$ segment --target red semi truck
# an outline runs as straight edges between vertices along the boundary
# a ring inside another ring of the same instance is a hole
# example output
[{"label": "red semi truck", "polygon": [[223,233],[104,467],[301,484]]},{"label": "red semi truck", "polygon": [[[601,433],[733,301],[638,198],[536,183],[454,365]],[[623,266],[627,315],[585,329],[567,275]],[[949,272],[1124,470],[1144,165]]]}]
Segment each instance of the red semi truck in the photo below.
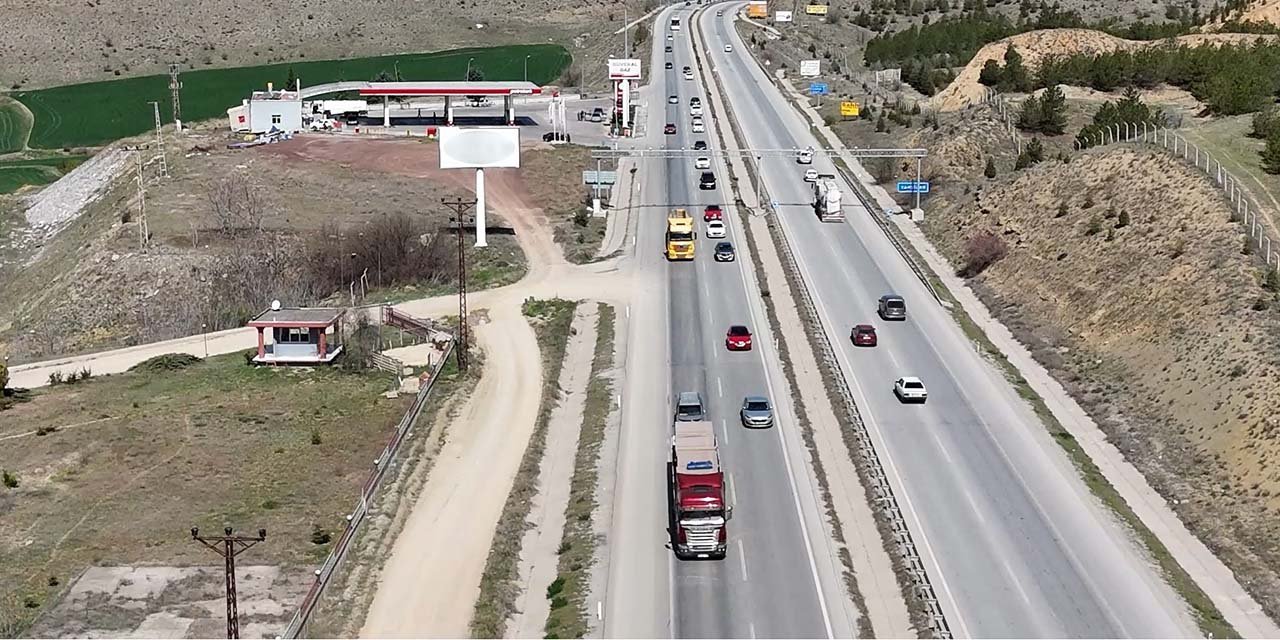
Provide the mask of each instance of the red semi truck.
[{"label": "red semi truck", "polygon": [[670,485],[674,512],[674,550],[678,558],[724,558],[727,550],[726,524],[732,515],[732,507],[726,504],[724,475],[721,468],[713,426],[709,421],[684,422],[676,421],[672,441],[672,452]]}]

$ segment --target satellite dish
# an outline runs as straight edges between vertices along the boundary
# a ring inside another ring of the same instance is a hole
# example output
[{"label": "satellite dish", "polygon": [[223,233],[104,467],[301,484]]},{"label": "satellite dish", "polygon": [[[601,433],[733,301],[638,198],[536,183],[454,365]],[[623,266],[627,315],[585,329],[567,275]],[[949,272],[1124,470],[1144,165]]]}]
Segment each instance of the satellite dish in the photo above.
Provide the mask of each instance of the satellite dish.
[{"label": "satellite dish", "polygon": [[278,300],[273,300],[271,304],[271,311],[279,311],[281,308],[281,302]]}]

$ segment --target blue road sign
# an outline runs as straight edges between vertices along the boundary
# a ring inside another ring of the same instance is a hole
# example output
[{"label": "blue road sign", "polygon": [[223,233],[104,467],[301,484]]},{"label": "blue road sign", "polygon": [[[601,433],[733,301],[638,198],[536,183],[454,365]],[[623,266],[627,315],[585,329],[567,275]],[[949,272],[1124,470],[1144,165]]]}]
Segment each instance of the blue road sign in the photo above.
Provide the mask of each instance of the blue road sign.
[{"label": "blue road sign", "polygon": [[897,182],[897,193],[930,193],[930,183],[927,181],[917,181],[908,180]]},{"label": "blue road sign", "polygon": [[821,95],[829,93],[829,87],[827,83],[812,82],[810,86],[810,91],[812,95]]}]

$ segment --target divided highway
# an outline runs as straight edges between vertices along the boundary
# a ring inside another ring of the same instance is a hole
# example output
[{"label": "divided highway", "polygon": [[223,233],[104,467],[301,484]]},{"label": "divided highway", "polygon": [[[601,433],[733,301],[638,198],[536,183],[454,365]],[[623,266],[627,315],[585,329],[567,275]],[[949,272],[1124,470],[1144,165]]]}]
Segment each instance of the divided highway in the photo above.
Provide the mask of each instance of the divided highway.
[{"label": "divided highway", "polygon": [[[749,294],[742,227],[730,205],[724,164],[717,157],[712,164],[720,189],[700,190],[692,158],[650,159],[641,163],[641,195],[635,259],[645,271],[658,271],[666,301],[662,328],[646,326],[641,339],[629,342],[629,358],[652,359],[655,335],[665,335],[668,382],[659,410],[628,408],[628,403],[656,401],[654,390],[630,379],[635,373],[628,365],[617,493],[605,619],[605,637],[825,637],[853,635],[854,623],[835,557],[826,542],[813,490],[797,448],[802,447],[785,398],[773,428],[748,430],[739,423],[738,410],[745,395],[764,395],[776,400],[784,380],[766,366],[762,329],[766,320],[761,302]],[[716,430],[734,512],[728,524],[728,555],[723,561],[677,561],[668,547],[665,468],[675,395],[684,390],[701,392]],[[692,134],[688,100],[697,95],[707,102],[701,83],[682,78],[682,67],[696,67],[690,43],[690,11],[665,10],[658,15],[647,100],[647,138],[642,145],[690,148],[697,139],[716,147],[714,132]],[[681,206],[697,219],[697,258],[691,262],[666,262],[662,255],[667,212]],[[717,239],[707,239],[701,213],[708,203],[726,207],[728,238],[740,252],[738,261],[717,263],[711,258]],[[756,335],[756,345],[750,352],[727,352],[724,335],[730,324],[746,324]],[[667,22],[672,14],[681,16],[686,26],[666,42]],[[636,309],[635,326],[658,314]],[[677,125],[675,135],[661,133],[668,122]],[[665,577],[652,570],[654,564],[665,568]],[[667,597],[665,602],[652,601],[655,593]]]},{"label": "divided highway", "polygon": [[[812,289],[826,330],[836,340],[838,362],[854,386],[853,394],[886,462],[956,637],[1178,637],[1199,635],[1184,605],[1156,573],[1123,527],[1099,504],[1027,406],[993,367],[985,362],[942,307],[937,305],[861,206],[846,204],[847,223],[821,223],[809,208],[810,185],[802,181],[803,168],[789,158],[765,157],[762,161],[765,185],[791,238],[807,285]],[[731,23],[741,3],[716,5],[700,21],[714,67],[746,138],[745,147],[764,149],[820,147],[801,118],[753,61]],[[925,405],[901,405],[891,391],[892,380],[904,375],[920,376],[928,387],[929,399]],[[876,317],[876,299],[889,291],[905,296],[909,310],[907,322],[887,323]],[[854,348],[847,339],[851,325],[874,323],[880,332],[878,348]],[[834,173],[834,166],[820,153],[812,165],[822,173]],[[673,323],[678,285],[673,278]],[[676,380],[695,373],[681,370]],[[841,180],[847,201],[854,200]]]}]

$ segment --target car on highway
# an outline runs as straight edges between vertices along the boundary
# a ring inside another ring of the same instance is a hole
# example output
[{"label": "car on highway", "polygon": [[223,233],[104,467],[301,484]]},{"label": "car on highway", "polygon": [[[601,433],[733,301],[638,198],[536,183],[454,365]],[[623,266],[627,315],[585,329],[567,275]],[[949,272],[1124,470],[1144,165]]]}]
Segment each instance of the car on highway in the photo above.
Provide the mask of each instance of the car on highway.
[{"label": "car on highway", "polygon": [[774,425],[773,409],[768,398],[761,396],[749,396],[744,399],[740,413],[740,418],[744,427],[753,428],[768,428]]},{"label": "car on highway", "polygon": [[671,95],[668,99],[668,103],[671,104],[678,104],[679,100],[678,96],[676,95]]},{"label": "car on highway", "polygon": [[664,126],[664,134],[669,135],[675,134],[677,131],[675,124],[669,123]]},{"label": "car on highway", "polygon": [[705,126],[700,118],[695,120],[694,120],[691,126],[691,133],[705,133]]},{"label": "car on highway", "polygon": [[672,45],[665,45],[665,52],[670,54],[673,50]]},{"label": "car on highway", "polygon": [[665,69],[669,69],[667,70],[673,69],[673,64],[670,60],[665,63]]},{"label": "car on highway", "polygon": [[900,401],[904,402],[917,402],[924,403],[927,399],[927,392],[923,383],[918,377],[910,376],[905,376],[896,380],[894,384],[894,392]]},{"label": "car on highway", "polygon": [[850,339],[855,346],[866,346],[873,347],[877,345],[878,340],[875,327],[868,324],[860,324],[853,327],[850,334]]},{"label": "car on highway", "polygon": [[673,38],[673,34],[669,33],[667,35],[667,40],[669,41],[673,41],[674,37]]},{"label": "car on highway", "polygon": [[710,158],[703,156],[696,158],[694,163],[695,169],[701,170],[710,168]]},{"label": "car on highway", "polygon": [[741,325],[733,325],[728,328],[726,336],[726,348],[731,351],[749,351],[752,347],[752,335],[748,327]]},{"label": "car on highway", "polygon": [[795,157],[795,159],[798,164],[812,164],[814,151],[813,151],[812,147],[807,147],[809,148],[797,150]]},{"label": "car on highway", "polygon": [[813,168],[808,168],[804,173],[803,178],[805,182],[816,182],[819,175],[817,170]]},{"label": "car on highway", "polygon": [[703,112],[702,106],[700,104],[696,104],[689,107],[689,111],[691,115],[701,116]]},{"label": "car on highway", "polygon": [[896,294],[885,294],[880,297],[878,303],[878,313],[882,319],[889,320],[906,320],[906,311],[905,300],[900,296]]},{"label": "car on highway", "polygon": [[706,238],[722,238],[726,237],[727,231],[725,224],[722,220],[713,220],[706,222]]},{"label": "car on highway", "polygon": [[717,16],[715,17],[722,17],[723,15],[723,10],[717,10],[715,15]]},{"label": "car on highway", "polygon": [[707,171],[703,171],[700,177],[699,184],[699,190],[714,190],[716,187],[716,180],[713,172]]},{"label": "car on highway", "polygon": [[693,80],[693,72],[686,67],[683,73],[684,80]]},{"label": "car on highway", "polygon": [[714,261],[719,262],[731,262],[736,260],[736,252],[731,242],[723,241],[716,244],[714,255]]},{"label": "car on highway", "polygon": [[690,106],[701,105],[701,100],[699,96],[694,96],[690,98],[689,103]]},{"label": "car on highway", "polygon": [[699,140],[694,142],[693,146],[693,150],[698,151],[706,150],[708,148],[705,140]]},{"label": "car on highway", "polygon": [[730,53],[734,50],[731,44],[725,44],[723,49],[725,53]]},{"label": "car on highway", "polygon": [[705,406],[703,402],[701,394],[697,392],[680,392],[677,398],[675,416],[675,421],[688,421],[695,422],[704,420],[706,416]]},{"label": "car on highway", "polygon": [[720,205],[716,204],[706,205],[704,212],[704,221],[719,220],[723,220],[723,211]]}]

